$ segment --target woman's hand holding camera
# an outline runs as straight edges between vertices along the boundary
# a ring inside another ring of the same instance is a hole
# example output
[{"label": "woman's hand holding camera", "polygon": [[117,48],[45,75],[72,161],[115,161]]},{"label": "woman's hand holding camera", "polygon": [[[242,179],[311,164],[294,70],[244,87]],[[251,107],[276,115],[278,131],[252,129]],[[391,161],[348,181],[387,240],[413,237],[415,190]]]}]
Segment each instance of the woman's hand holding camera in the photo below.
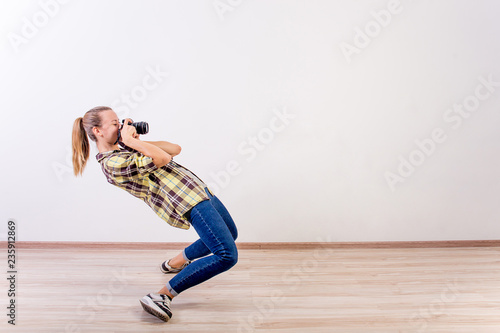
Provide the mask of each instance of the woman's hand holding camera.
[{"label": "woman's hand holding camera", "polygon": [[131,119],[127,118],[124,122],[121,129],[121,138],[124,143],[130,138],[139,139],[139,134],[137,134],[137,131],[135,127],[131,125],[128,124],[133,122]]},{"label": "woman's hand holding camera", "polygon": [[136,150],[147,156],[151,157],[153,159],[153,163],[158,167],[161,167],[169,163],[172,158],[173,157],[160,148],[150,143],[139,140],[139,134],[137,134],[136,126],[128,125],[133,123],[132,119],[126,118],[121,129],[121,139],[123,143],[127,146]]}]

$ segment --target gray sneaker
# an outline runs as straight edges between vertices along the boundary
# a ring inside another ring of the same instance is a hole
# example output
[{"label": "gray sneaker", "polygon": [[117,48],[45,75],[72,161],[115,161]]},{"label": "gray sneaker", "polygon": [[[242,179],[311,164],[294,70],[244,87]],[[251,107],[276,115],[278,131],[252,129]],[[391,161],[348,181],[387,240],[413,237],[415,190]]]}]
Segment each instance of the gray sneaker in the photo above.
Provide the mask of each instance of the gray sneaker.
[{"label": "gray sneaker", "polygon": [[153,315],[166,322],[172,317],[172,313],[170,307],[171,303],[171,299],[166,295],[151,293],[141,298],[140,302],[144,310],[149,313]]},{"label": "gray sneaker", "polygon": [[160,266],[161,271],[165,274],[172,273],[177,273],[179,272],[192,262],[190,261],[188,261],[181,266],[180,268],[172,268],[169,264],[169,262],[170,260],[163,262]]}]

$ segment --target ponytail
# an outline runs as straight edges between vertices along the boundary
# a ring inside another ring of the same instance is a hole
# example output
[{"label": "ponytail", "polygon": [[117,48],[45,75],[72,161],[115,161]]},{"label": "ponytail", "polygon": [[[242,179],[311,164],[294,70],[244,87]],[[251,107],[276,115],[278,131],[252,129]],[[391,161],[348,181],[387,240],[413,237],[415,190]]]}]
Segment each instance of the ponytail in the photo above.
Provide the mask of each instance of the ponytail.
[{"label": "ponytail", "polygon": [[75,176],[82,175],[88,159],[90,152],[90,148],[89,141],[87,135],[83,126],[83,118],[79,116],[75,121],[73,125],[72,140],[72,147],[73,155],[72,159],[73,163],[73,168]]},{"label": "ponytail", "polygon": [[92,131],[93,127],[100,127],[101,123],[100,112],[109,110],[113,110],[109,107],[105,106],[99,106],[93,108],[85,113],[84,117],[79,117],[74,121],[72,135],[72,155],[73,168],[75,176],[82,175],[88,159],[89,158],[90,150],[89,138],[96,143],[96,138]]}]

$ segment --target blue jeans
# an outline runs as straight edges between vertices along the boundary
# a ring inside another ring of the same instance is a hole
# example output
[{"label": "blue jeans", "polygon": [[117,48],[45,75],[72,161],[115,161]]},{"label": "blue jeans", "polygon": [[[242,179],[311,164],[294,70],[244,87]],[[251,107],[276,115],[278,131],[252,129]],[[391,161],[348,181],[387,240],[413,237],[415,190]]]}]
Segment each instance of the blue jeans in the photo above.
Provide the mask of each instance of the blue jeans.
[{"label": "blue jeans", "polygon": [[237,235],[237,228],[231,216],[223,204],[216,196],[212,196],[206,187],[205,191],[210,198],[195,205],[187,216],[189,221],[196,231],[200,238],[183,250],[184,259],[189,260],[201,259],[194,261],[181,271],[166,284],[167,289],[174,296],[191,287],[201,283],[233,267],[237,262],[238,254],[235,242]]}]

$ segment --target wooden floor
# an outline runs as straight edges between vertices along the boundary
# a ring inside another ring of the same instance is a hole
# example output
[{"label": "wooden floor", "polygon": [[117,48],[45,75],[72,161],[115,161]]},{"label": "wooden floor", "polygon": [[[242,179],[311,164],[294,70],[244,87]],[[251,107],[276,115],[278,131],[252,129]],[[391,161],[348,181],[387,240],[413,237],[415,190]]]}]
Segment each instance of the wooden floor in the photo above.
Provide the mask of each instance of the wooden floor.
[{"label": "wooden floor", "polygon": [[[271,250],[239,250],[239,263],[229,271],[184,292],[173,300],[173,317],[167,324],[143,311],[138,300],[147,293],[159,290],[170,277],[161,273],[158,264],[179,252],[174,250],[44,249],[21,249],[17,254],[18,263],[16,325],[14,329],[7,324],[6,309],[1,316],[0,331],[4,332],[271,332],[276,333],[303,332],[307,333],[324,332],[381,332],[500,332],[500,247],[471,248],[347,249]],[[2,278],[2,295],[6,298],[7,282]]]}]

